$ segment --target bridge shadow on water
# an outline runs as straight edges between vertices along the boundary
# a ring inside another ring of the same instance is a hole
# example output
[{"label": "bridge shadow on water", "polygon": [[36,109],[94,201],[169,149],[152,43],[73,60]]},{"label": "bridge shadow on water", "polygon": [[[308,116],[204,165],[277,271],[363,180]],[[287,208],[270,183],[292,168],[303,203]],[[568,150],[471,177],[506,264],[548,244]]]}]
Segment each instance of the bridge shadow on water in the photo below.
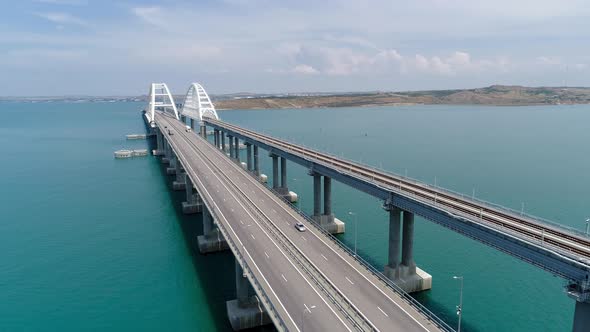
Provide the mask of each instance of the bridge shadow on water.
[{"label": "bridge shadow on water", "polygon": [[[226,309],[226,301],[236,299],[235,274],[235,259],[230,250],[204,255],[199,252],[197,236],[203,234],[202,214],[185,215],[182,211],[182,202],[186,200],[185,191],[173,191],[172,183],[175,179],[175,175],[169,175],[165,172],[168,165],[161,163],[161,158],[157,156],[162,174],[161,180],[166,184],[170,198],[170,204],[173,204],[176,218],[181,228],[187,249],[190,253],[196,277],[199,285],[205,294],[208,306],[213,317],[213,323],[216,331],[233,331],[228,319]],[[272,324],[271,325],[250,329],[243,331],[277,331]]]}]

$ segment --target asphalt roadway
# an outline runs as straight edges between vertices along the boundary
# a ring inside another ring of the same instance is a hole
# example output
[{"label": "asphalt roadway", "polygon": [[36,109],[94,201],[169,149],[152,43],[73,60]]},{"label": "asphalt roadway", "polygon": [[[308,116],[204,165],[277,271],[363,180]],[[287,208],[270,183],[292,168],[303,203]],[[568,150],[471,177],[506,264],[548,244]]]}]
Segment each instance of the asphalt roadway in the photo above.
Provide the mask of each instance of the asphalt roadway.
[{"label": "asphalt roadway", "polygon": [[[374,330],[385,331],[437,331],[441,330],[422,313],[392,290],[297,213],[224,153],[193,132],[186,132],[184,124],[166,115],[156,114],[156,122],[160,127],[167,126],[175,135],[168,135],[167,129],[162,131],[173,148],[196,187],[200,189],[201,196],[211,204],[221,218],[216,220],[240,246],[240,250],[268,297],[283,320],[288,330],[299,331],[356,331],[352,317],[361,318]],[[325,290],[312,280],[310,272],[297,263],[298,259],[304,259],[317,269],[346,303],[342,306],[342,301],[330,299]],[[284,240],[271,231],[267,223],[288,239],[287,244],[296,248],[286,249]],[[307,227],[307,232],[300,232],[293,227],[296,222],[303,222]],[[296,259],[289,252],[295,250],[305,257]]]}]

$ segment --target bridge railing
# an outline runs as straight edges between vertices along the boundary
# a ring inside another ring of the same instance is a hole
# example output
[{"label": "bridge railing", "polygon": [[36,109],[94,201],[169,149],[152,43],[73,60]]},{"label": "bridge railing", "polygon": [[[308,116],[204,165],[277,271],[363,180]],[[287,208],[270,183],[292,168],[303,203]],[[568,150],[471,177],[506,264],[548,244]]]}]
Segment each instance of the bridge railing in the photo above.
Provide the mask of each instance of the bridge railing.
[{"label": "bridge railing", "polygon": [[[465,201],[475,203],[479,205],[504,212],[514,217],[525,218],[537,223],[540,226],[550,226],[556,228],[584,237],[590,237],[590,235],[579,229],[537,216],[521,211],[495,203],[478,198],[473,195],[468,195],[446,188],[437,185],[433,185],[423,181],[387,170],[363,162],[340,156],[330,152],[319,151],[316,149],[308,147],[301,143],[290,143],[293,144],[297,144],[317,154],[324,154],[330,157],[340,159],[344,161],[356,164],[369,169],[374,172],[380,173],[401,179],[405,181],[411,182],[415,185],[422,186],[458,197]],[[297,154],[309,161],[309,157],[302,155],[297,151],[287,148],[292,153]],[[377,184],[378,182],[371,178],[363,177],[371,182]],[[287,143],[290,142],[283,138],[277,138]]]},{"label": "bridge railing", "polygon": [[286,204],[294,211],[314,226],[317,230],[321,232],[342,250],[352,259],[360,263],[367,271],[375,276],[386,286],[390,288],[401,297],[410,305],[420,312],[442,330],[447,331],[456,331],[450,326],[402,289],[394,283],[372,265],[350,249],[341,241],[332,234],[323,229],[316,221],[312,219],[302,211],[300,209],[296,209],[292,203],[271,187],[268,187],[269,190]]}]

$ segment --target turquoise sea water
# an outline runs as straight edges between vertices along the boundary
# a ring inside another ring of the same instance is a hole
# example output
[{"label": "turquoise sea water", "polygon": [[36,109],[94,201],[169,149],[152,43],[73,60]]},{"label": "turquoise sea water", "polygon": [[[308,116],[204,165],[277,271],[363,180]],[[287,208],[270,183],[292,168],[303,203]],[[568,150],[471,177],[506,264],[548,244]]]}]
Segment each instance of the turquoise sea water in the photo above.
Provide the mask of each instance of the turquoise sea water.
[{"label": "turquoise sea water", "polygon": [[[0,174],[0,331],[156,330],[193,331],[231,330],[225,316],[225,301],[234,298],[233,259],[229,253],[203,256],[195,252],[195,238],[201,231],[199,218],[181,215],[182,193],[171,191],[171,178],[164,175],[163,168],[154,157],[114,160],[113,151],[122,148],[146,148],[146,141],[125,141],[124,134],[144,132],[139,112],[143,103],[37,103],[0,103],[0,144],[3,148]],[[471,195],[511,207],[534,214],[582,229],[587,215],[590,156],[588,152],[590,106],[502,107],[413,106],[405,107],[239,111],[220,111],[222,119],[400,173],[439,185]],[[416,297],[454,326],[460,285],[451,277],[458,274],[465,276],[463,323],[464,331],[565,331],[570,330],[574,303],[562,292],[562,281],[538,269],[419,218],[416,223],[415,254],[418,265],[433,275],[433,289]],[[387,251],[387,216],[376,199],[342,185],[334,184],[333,208],[337,216],[348,223],[347,233],[341,237],[348,245],[354,246],[354,222],[347,213],[351,210],[358,215],[358,252],[379,267],[385,263]],[[289,162],[289,188],[299,194],[305,211],[312,211],[311,180],[304,169]],[[267,157],[262,158],[264,173],[271,174]]]}]

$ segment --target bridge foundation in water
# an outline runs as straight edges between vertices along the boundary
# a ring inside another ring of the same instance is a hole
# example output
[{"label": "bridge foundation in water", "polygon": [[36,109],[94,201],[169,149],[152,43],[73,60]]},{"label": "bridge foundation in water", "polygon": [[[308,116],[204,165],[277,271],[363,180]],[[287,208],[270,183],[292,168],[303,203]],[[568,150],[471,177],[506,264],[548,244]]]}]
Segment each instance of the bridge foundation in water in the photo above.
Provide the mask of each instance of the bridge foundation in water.
[{"label": "bridge foundation in water", "polygon": [[334,217],[331,208],[331,178],[323,175],[324,191],[323,197],[324,199],[324,210],[322,215],[321,210],[321,181],[322,175],[311,170],[309,174],[313,176],[313,184],[314,192],[313,196],[314,200],[312,220],[313,218],[323,229],[332,234],[345,233],[345,223]]},{"label": "bridge foundation in water", "polygon": [[228,245],[225,239],[215,224],[211,215],[207,208],[203,205],[202,208],[203,230],[203,235],[199,235],[197,239],[199,250],[202,254],[216,252],[229,249]]},{"label": "bridge foundation in water", "polygon": [[[390,205],[386,205],[385,209],[389,211],[390,216],[389,231],[388,256],[388,262],[384,269],[384,275],[405,291],[409,293],[432,289],[432,276],[416,266],[413,257],[413,244],[414,214],[408,211],[403,211],[403,233],[400,231],[402,212],[400,208]],[[401,242],[401,261],[400,258],[400,235],[402,235]]]},{"label": "bridge foundation in water", "polygon": [[[273,174],[272,183],[272,189],[291,203],[297,202],[298,198],[297,194],[293,191],[289,191],[287,181],[287,172],[286,159],[275,154],[270,151],[269,155],[272,159]],[[279,157],[280,159],[280,179],[279,176]]]},{"label": "bridge foundation in water", "polygon": [[189,176],[184,172],[186,197],[186,201],[182,202],[182,210],[184,214],[193,214],[201,212],[203,206],[201,198],[197,192],[193,190],[193,185],[191,181]]},{"label": "bridge foundation in water", "polygon": [[246,277],[242,268],[236,259],[235,264],[235,268],[236,288],[237,298],[226,302],[226,307],[229,320],[233,330],[236,331],[260,326],[273,323],[272,322],[259,300]]}]

